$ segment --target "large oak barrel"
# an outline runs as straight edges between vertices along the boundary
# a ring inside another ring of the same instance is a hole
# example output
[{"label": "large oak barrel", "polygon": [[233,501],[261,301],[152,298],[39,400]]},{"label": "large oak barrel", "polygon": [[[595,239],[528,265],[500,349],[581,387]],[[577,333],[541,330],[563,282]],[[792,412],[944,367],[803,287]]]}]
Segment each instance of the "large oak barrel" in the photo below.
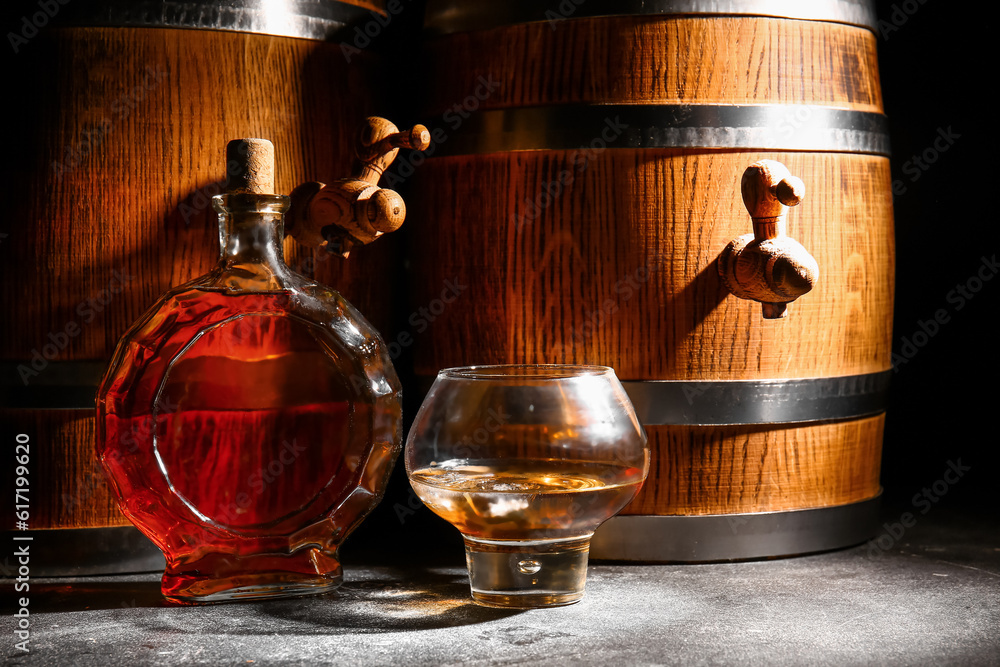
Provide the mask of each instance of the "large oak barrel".
[{"label": "large oak barrel", "polygon": [[[555,8],[516,2],[499,7],[454,0],[428,6],[426,121],[437,144],[412,178],[411,217],[412,307],[434,305],[449,284],[463,289],[420,320],[428,329],[414,340],[415,372],[428,378],[445,366],[504,363],[602,364],[615,368],[633,400],[653,447],[652,471],[638,498],[594,536],[594,557],[689,562],[812,552],[862,542],[875,532],[885,397],[890,370],[894,248],[887,132],[878,77],[874,11],[867,2],[848,0],[812,3],[758,1],[565,2]],[[779,319],[763,319],[760,304],[732,296],[718,273],[718,257],[730,241],[752,230],[741,196],[744,169],[762,159],[779,161],[805,183],[805,199],[788,214],[788,232],[818,260],[819,282]]]},{"label": "large oak barrel", "polygon": [[[93,406],[96,386],[120,336],[164,290],[208,271],[219,258],[217,217],[209,201],[224,185],[226,143],[236,137],[268,137],[276,146],[277,191],[287,194],[302,181],[331,181],[349,174],[353,131],[367,115],[383,112],[370,94],[376,61],[366,52],[343,53],[337,40],[374,21],[382,2],[286,2],[277,9],[252,0],[232,2],[107,1],[58,6],[59,14],[19,49],[17,63],[12,146],[2,179],[13,186],[13,208],[3,217],[11,223],[2,242],[3,339],[0,348],[3,370],[3,432],[30,440],[30,527],[34,532],[32,574],[104,572],[162,568],[162,555],[117,511],[94,456]],[[385,275],[397,262],[398,246],[391,239],[357,250],[348,261],[286,243],[286,261],[292,267],[338,289],[381,329],[390,325],[393,306],[385,283],[365,279],[369,272]],[[13,467],[5,466],[5,488],[13,488]]]}]

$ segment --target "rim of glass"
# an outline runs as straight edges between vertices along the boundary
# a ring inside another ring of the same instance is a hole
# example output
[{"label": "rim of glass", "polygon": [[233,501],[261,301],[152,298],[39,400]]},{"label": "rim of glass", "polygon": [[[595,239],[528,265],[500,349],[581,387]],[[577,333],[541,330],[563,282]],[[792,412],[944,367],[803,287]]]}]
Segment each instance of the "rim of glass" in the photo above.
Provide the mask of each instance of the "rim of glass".
[{"label": "rim of glass", "polygon": [[513,379],[536,380],[556,380],[590,376],[614,374],[613,368],[596,365],[568,364],[504,364],[502,365],[477,365],[442,369],[437,376],[452,379],[487,380],[508,380]]}]

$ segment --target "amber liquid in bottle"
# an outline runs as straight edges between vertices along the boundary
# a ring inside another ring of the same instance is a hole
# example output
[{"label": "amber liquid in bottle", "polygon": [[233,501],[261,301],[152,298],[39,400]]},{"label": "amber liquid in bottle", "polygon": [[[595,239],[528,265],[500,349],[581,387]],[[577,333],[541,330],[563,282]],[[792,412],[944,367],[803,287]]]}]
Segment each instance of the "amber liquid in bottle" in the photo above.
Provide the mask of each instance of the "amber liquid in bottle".
[{"label": "amber liquid in bottle", "polygon": [[336,550],[347,535],[379,500],[400,447],[399,385],[380,337],[338,293],[291,272],[281,260],[281,215],[287,207],[287,197],[223,196],[216,201],[223,228],[223,254],[214,272],[168,292],[130,330],[119,345],[98,396],[98,452],[124,514],[163,550],[167,563],[162,588],[165,595],[180,602],[203,602],[321,592],[339,585],[343,577]]}]

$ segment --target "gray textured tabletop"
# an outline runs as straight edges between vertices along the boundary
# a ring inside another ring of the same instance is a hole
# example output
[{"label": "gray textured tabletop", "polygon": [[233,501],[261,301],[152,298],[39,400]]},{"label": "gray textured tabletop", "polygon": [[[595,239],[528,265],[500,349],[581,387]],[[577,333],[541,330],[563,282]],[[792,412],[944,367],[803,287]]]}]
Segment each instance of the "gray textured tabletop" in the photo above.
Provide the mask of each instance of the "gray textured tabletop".
[{"label": "gray textured tabletop", "polygon": [[318,597],[196,607],[167,606],[160,600],[157,574],[31,581],[31,650],[27,655],[14,648],[10,585],[5,585],[2,631],[7,663],[56,665],[213,664],[487,665],[806,664],[851,665],[1000,664],[1000,532],[994,519],[973,519],[941,510],[917,525],[885,552],[867,546],[811,556],[756,562],[691,565],[594,564],[590,567],[586,598],[579,604],[549,610],[507,611],[479,607],[470,602],[466,574],[459,561],[427,565],[360,564],[345,557],[345,585],[336,593]]}]

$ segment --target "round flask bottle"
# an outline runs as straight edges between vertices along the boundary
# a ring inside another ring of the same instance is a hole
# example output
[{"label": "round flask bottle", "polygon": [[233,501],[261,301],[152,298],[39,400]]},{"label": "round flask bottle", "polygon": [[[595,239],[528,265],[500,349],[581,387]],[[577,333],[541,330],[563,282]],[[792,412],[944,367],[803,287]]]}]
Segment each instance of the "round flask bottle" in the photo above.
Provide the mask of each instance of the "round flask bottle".
[{"label": "round flask bottle", "polygon": [[382,339],[360,313],[335,291],[291,271],[282,260],[283,219],[290,199],[273,193],[273,146],[263,139],[231,141],[227,148],[228,191],[212,200],[219,215],[221,254],[212,272],[168,291],[131,327],[120,342],[97,394],[97,452],[122,512],[165,553],[166,565],[161,587],[165,596],[182,603],[319,593],[337,587],[343,578],[337,550],[347,535],[380,500],[401,444],[401,388]]}]

